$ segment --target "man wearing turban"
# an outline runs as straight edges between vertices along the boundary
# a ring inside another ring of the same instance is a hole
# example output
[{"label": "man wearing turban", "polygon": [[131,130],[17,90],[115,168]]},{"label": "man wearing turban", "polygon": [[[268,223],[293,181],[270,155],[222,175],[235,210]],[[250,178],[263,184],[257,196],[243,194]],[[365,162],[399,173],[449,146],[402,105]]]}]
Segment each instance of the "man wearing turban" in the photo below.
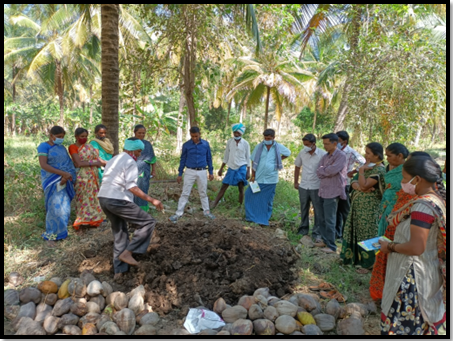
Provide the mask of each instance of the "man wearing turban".
[{"label": "man wearing turban", "polygon": [[242,138],[246,128],[242,123],[232,124],[233,137],[228,140],[222,165],[218,172],[218,176],[222,176],[225,165],[228,165],[228,170],[222,182],[223,184],[211,208],[215,208],[224,195],[229,186],[237,186],[239,190],[239,204],[242,205],[244,197],[244,186],[247,186],[247,181],[250,176],[250,147],[248,142]]},{"label": "man wearing turban", "polygon": [[[137,185],[138,171],[136,162],[141,153],[144,148],[144,143],[139,139],[134,137],[126,140],[124,146],[123,152],[114,157],[106,163],[102,184],[98,194],[100,205],[111,224],[114,239],[113,256],[113,263],[115,275],[114,279],[118,279],[122,273],[128,271],[130,265],[137,266],[138,262],[132,257],[132,253],[145,253],[149,244],[154,228],[156,224],[156,220],[134,203],[134,195],[152,204],[159,210],[163,210],[163,205],[159,200],[152,198],[139,189]],[[127,223],[134,224],[136,228],[132,240],[129,242]]]}]

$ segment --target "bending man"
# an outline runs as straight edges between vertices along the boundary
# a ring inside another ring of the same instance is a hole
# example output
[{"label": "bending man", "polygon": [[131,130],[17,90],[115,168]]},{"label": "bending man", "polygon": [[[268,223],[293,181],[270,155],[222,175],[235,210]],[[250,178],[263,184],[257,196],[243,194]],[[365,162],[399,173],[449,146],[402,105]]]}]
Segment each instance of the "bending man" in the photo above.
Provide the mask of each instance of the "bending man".
[{"label": "bending man", "polygon": [[228,165],[228,170],[222,182],[222,186],[211,208],[215,208],[224,195],[229,186],[237,186],[239,190],[239,204],[242,205],[244,196],[244,186],[247,186],[250,175],[250,147],[248,142],[242,138],[242,136],[247,128],[241,123],[237,123],[232,126],[234,137],[228,140],[222,165],[218,172],[218,176],[221,177],[225,165]]},{"label": "bending man", "polygon": [[[157,209],[162,210],[163,206],[159,200],[152,198],[139,189],[137,185],[138,171],[136,162],[141,153],[144,148],[143,142],[139,139],[134,137],[126,140],[124,146],[124,151],[107,162],[98,196],[101,207],[111,223],[114,239],[113,262],[115,275],[114,279],[120,278],[121,274],[128,271],[130,265],[136,266],[139,263],[132,257],[132,253],[145,253],[149,244],[154,228],[156,224],[156,220],[134,203],[134,195],[154,205]],[[136,228],[132,240],[129,242],[127,223],[135,224]]]}]

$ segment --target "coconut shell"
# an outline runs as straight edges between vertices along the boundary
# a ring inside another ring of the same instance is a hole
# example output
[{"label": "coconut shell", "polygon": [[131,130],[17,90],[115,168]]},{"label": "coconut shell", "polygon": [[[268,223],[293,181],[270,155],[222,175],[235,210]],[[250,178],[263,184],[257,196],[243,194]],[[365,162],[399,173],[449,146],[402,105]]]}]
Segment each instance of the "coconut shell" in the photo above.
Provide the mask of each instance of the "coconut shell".
[{"label": "coconut shell", "polygon": [[70,282],[68,286],[69,295],[81,298],[85,296],[86,294],[86,285],[84,284],[82,279],[75,278]]},{"label": "coconut shell", "polygon": [[268,297],[268,305],[273,306],[278,302],[282,300],[281,299],[277,297],[273,296],[269,296],[271,297]]},{"label": "coconut shell", "polygon": [[60,316],[68,313],[69,312],[71,307],[74,303],[71,298],[66,298],[62,300],[58,300],[54,306],[52,313],[53,316]]},{"label": "coconut shell", "polygon": [[81,329],[78,327],[74,325],[65,325],[62,330],[64,334],[71,335],[81,335],[82,333]]},{"label": "coconut shell", "polygon": [[4,305],[18,305],[20,302],[19,296],[19,292],[17,290],[13,289],[9,289],[5,291],[4,292]]},{"label": "coconut shell", "polygon": [[297,325],[295,319],[292,317],[288,315],[282,315],[284,316],[279,316],[275,322],[275,328],[280,332],[284,334],[288,335],[292,333],[297,329]]},{"label": "coconut shell", "polygon": [[262,319],[264,315],[264,313],[260,306],[256,304],[253,304],[248,311],[248,313],[249,319],[253,321],[253,320]]},{"label": "coconut shell", "polygon": [[96,280],[94,280],[90,282],[87,287],[87,294],[90,296],[97,296],[101,294],[103,290],[102,283]]},{"label": "coconut shell", "polygon": [[119,311],[128,306],[128,300],[127,296],[123,293],[120,292],[115,298],[114,302],[114,308]]},{"label": "coconut shell", "polygon": [[93,274],[92,271],[86,270],[84,270],[80,276],[80,278],[82,281],[84,285],[88,286],[92,281],[96,280],[96,279]]},{"label": "coconut shell", "polygon": [[63,282],[61,278],[59,277],[54,277],[50,279],[50,281],[56,284],[58,288],[60,288]]},{"label": "coconut shell", "polygon": [[230,332],[226,331],[221,331],[216,334],[217,335],[231,335]]},{"label": "coconut shell", "polygon": [[154,325],[154,326],[158,324],[160,320],[160,318],[158,314],[154,312],[151,312],[146,314],[139,320],[140,325],[145,325],[149,324],[150,325]]},{"label": "coconut shell", "polygon": [[273,322],[267,319],[259,319],[254,321],[253,320],[253,324],[254,330],[256,335],[275,335],[275,326]]},{"label": "coconut shell", "polygon": [[24,278],[17,272],[11,272],[8,277],[9,283],[11,285],[15,287],[19,286],[20,285],[24,282]]},{"label": "coconut shell", "polygon": [[282,315],[286,315],[290,316],[294,318],[296,316],[298,308],[299,307],[287,301],[281,300],[283,301],[276,302],[274,306],[277,310],[280,316]]},{"label": "coconut shell", "polygon": [[128,298],[129,299],[133,297],[134,295],[138,294],[143,298],[145,298],[145,293],[146,293],[145,289],[143,285],[139,285],[139,286],[131,291],[126,295]]},{"label": "coconut shell", "polygon": [[96,313],[100,314],[101,310],[99,306],[96,302],[90,301],[91,302],[87,302],[86,307],[88,313]]},{"label": "coconut shell", "polygon": [[18,315],[20,310],[20,306],[16,305],[11,305],[9,306],[4,306],[4,317],[11,321],[15,319]]},{"label": "coconut shell", "polygon": [[69,313],[61,316],[60,320],[57,326],[59,328],[57,329],[62,329],[63,327],[68,325],[72,325],[76,326],[78,324],[79,318],[77,315],[70,313]]},{"label": "coconut shell", "polygon": [[253,324],[250,320],[244,319],[237,319],[233,324],[231,330],[231,334],[234,335],[251,335],[253,331]]},{"label": "coconut shell", "polygon": [[38,289],[31,287],[27,288],[23,288],[19,293],[19,298],[21,302],[25,304],[25,303],[34,302],[35,304],[39,304],[41,300],[41,293]]},{"label": "coconut shell", "polygon": [[297,318],[302,325],[316,324],[316,323],[313,316],[310,313],[306,312],[300,312],[298,313],[297,314]]},{"label": "coconut shell", "polygon": [[116,321],[115,321],[120,329],[120,330],[124,331],[127,335],[131,335],[133,333],[136,324],[135,315],[133,311],[127,308],[124,308],[116,314]]},{"label": "coconut shell", "polygon": [[82,335],[94,335],[98,333],[97,329],[95,325],[91,323],[86,323],[88,324],[85,324],[82,330]]},{"label": "coconut shell", "polygon": [[87,314],[88,313],[87,304],[83,302],[77,302],[72,305],[70,309],[70,312],[76,315],[81,317]]},{"label": "coconut shell", "polygon": [[272,306],[268,306],[264,311],[264,317],[269,320],[271,321],[275,321],[278,318],[279,314],[276,308]]},{"label": "coconut shell", "polygon": [[99,330],[101,332],[107,333],[109,335],[116,335],[114,334],[120,331],[119,327],[113,322],[111,321],[103,323]]},{"label": "coconut shell", "polygon": [[44,296],[44,300],[42,302],[51,306],[53,306],[56,302],[58,298],[57,294],[53,293],[51,293]]},{"label": "coconut shell", "polygon": [[214,302],[213,311],[215,312],[220,315],[221,315],[223,311],[227,308],[226,303],[223,298],[219,298]]},{"label": "coconut shell", "polygon": [[19,322],[16,331],[15,335],[45,335],[47,334],[45,330],[41,325],[39,322],[34,321],[30,318],[28,317],[22,317]]},{"label": "coconut shell", "polygon": [[58,291],[58,285],[51,281],[42,281],[38,286],[38,290],[45,294],[53,293],[57,293]]},{"label": "coconut shell", "polygon": [[271,296],[269,292],[269,288],[267,287],[263,288],[260,288],[256,289],[253,295],[253,296],[258,297],[256,296],[261,295],[263,296],[267,299]]},{"label": "coconut shell", "polygon": [[64,299],[69,297],[70,295],[68,289],[69,284],[71,281],[71,279],[68,279],[64,282],[63,282],[58,291],[58,298],[60,299]]},{"label": "coconut shell", "polygon": [[78,324],[79,328],[83,329],[84,325],[88,323],[96,325],[99,322],[101,315],[97,313],[89,313],[87,314],[81,318],[79,320]]},{"label": "coconut shell", "polygon": [[142,294],[139,292],[135,293],[130,299],[128,303],[128,308],[132,310],[134,313],[136,315],[144,309],[144,300]]},{"label": "coconut shell", "polygon": [[255,303],[259,305],[262,309],[265,309],[268,305],[268,300],[265,296],[261,295],[256,295],[255,298]]},{"label": "coconut shell", "polygon": [[222,317],[224,321],[228,323],[232,323],[239,319],[245,319],[247,316],[247,311],[244,307],[240,305],[237,305],[230,308],[225,309],[222,313]]},{"label": "coconut shell", "polygon": [[317,306],[318,306],[316,301],[311,295],[305,294],[299,294],[299,306],[302,307],[308,311],[311,311],[317,308]]},{"label": "coconut shell", "polygon": [[105,308],[105,298],[101,295],[97,295],[99,296],[91,297],[89,302],[93,302],[97,304],[99,307],[101,311]]},{"label": "coconut shell", "polygon": [[102,289],[103,287],[102,294],[105,298],[113,292],[113,288],[112,287],[108,282],[104,281],[102,283]]},{"label": "coconut shell", "polygon": [[52,311],[52,307],[51,306],[44,303],[40,303],[36,308],[36,315],[34,319],[34,320],[38,322],[42,322],[44,321],[46,317],[50,315]]},{"label": "coconut shell", "polygon": [[102,314],[101,314],[100,318],[97,323],[96,325],[98,330],[101,331],[102,326],[106,323],[108,322],[112,322],[112,320],[109,316]]},{"label": "coconut shell", "polygon": [[323,332],[328,332],[334,329],[335,328],[335,324],[336,318],[328,314],[319,314],[314,317],[316,324]]},{"label": "coconut shell", "polygon": [[248,311],[251,306],[255,303],[255,299],[254,296],[250,296],[244,295],[246,296],[242,296],[239,300],[238,305],[240,305],[242,306]]},{"label": "coconut shell", "polygon": [[53,316],[48,316],[44,321],[43,326],[48,335],[52,335],[58,332],[58,324],[60,320],[60,318]]},{"label": "coconut shell", "polygon": [[341,310],[341,307],[336,299],[333,299],[329,301],[326,306],[326,313],[333,316],[336,320],[338,318]]},{"label": "coconut shell", "polygon": [[135,331],[134,335],[157,335],[157,328],[151,325],[143,325]]}]

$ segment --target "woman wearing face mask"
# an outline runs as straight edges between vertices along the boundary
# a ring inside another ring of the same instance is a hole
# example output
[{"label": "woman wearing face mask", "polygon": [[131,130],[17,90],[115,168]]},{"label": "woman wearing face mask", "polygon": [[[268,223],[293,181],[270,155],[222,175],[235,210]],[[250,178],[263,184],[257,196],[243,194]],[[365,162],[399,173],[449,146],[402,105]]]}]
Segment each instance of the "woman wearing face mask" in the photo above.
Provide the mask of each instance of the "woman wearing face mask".
[{"label": "woman wearing face mask", "polygon": [[86,143],[87,141],[88,131],[83,128],[76,128],[75,133],[76,143],[69,146],[69,152],[77,169],[77,178],[75,186],[76,198],[76,219],[73,225],[77,235],[84,232],[80,227],[97,227],[101,224],[105,217],[100,206],[97,198],[97,194],[100,187],[100,183],[97,168],[103,165],[98,158],[98,154],[95,148],[91,145]]},{"label": "woman wearing face mask", "polygon": [[42,184],[45,196],[46,214],[46,232],[42,235],[50,247],[55,247],[55,240],[61,240],[66,238],[68,234],[67,227],[70,215],[70,203],[75,194],[73,185],[76,179],[75,169],[66,149],[62,144],[64,140],[65,132],[63,128],[59,126],[53,126],[50,131],[49,141],[41,143],[37,148],[40,166],[42,167],[41,174]]},{"label": "woman wearing face mask", "polygon": [[446,213],[445,198],[435,188],[435,184],[441,176],[441,171],[439,166],[431,157],[423,155],[416,155],[407,160],[403,167],[403,179],[401,185],[405,192],[416,197],[388,217],[396,226],[394,242],[380,241],[382,253],[388,254],[388,261],[382,300],[381,335],[399,334],[404,335],[445,335],[446,319],[445,309],[446,287]]},{"label": "woman wearing face mask", "polygon": [[102,182],[103,175],[105,166],[109,160],[113,158],[114,149],[113,145],[109,139],[106,136],[107,129],[105,125],[100,124],[95,127],[95,138],[89,143],[98,151],[99,157],[99,161],[101,162],[102,166],[98,168],[99,181]]},{"label": "woman wearing face mask", "polygon": [[[384,285],[385,281],[387,262],[388,254],[380,252],[376,256],[376,260],[374,264],[370,281],[370,296],[379,306],[382,299]],[[385,218],[387,224],[385,230],[384,236],[393,242],[396,228],[400,221],[396,219],[389,219],[389,217],[399,210],[413,199],[415,198],[416,194],[407,194],[401,187],[401,182],[403,178],[402,171],[402,167],[401,169],[400,183],[396,186],[395,184],[393,188],[397,187],[401,189],[396,194],[397,198],[395,204],[393,204],[391,213],[387,214]],[[407,160],[414,156],[419,156],[430,157],[429,153],[417,151],[410,154],[407,158]],[[439,188],[435,188],[441,192],[445,190],[442,183]],[[385,177],[387,182],[389,172]],[[391,177],[390,181],[394,184],[394,182]],[[389,190],[388,188],[384,193],[384,194]]]},{"label": "woman wearing face mask", "polygon": [[356,273],[363,274],[369,273],[368,269],[373,266],[375,259],[374,251],[367,252],[356,243],[375,237],[377,233],[377,221],[379,214],[379,208],[385,183],[384,180],[385,168],[382,164],[383,156],[383,146],[375,142],[367,144],[365,154],[366,164],[359,168],[359,172],[353,178],[351,184],[352,190],[351,208],[346,222],[342,247],[341,257],[344,264],[349,264],[354,265],[358,268]]}]

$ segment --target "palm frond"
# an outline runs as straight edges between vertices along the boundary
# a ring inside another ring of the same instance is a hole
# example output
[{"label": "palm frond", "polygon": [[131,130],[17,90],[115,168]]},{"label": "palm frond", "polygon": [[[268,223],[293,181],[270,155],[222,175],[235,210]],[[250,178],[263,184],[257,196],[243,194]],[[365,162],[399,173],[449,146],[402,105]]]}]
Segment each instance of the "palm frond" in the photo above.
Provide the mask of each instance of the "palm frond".
[{"label": "palm frond", "polygon": [[13,25],[18,25],[16,26],[32,29],[35,34],[39,32],[41,30],[41,26],[31,19],[25,15],[21,14],[23,15],[19,15],[10,17],[10,20]]}]

